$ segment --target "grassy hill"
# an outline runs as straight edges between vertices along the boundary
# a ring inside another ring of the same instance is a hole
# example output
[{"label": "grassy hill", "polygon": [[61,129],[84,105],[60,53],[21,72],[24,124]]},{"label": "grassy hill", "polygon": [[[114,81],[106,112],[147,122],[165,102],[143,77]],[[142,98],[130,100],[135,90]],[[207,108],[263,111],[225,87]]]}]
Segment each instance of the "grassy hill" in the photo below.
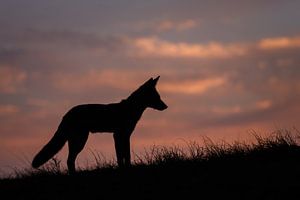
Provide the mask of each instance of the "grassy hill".
[{"label": "grassy hill", "polygon": [[205,138],[205,145],[201,146],[195,143],[189,143],[186,151],[178,147],[167,148],[163,147],[154,147],[143,156],[137,159],[132,167],[127,169],[121,169],[111,164],[95,167],[95,169],[83,170],[71,176],[60,170],[59,162],[55,160],[42,170],[36,171],[30,169],[15,173],[17,177],[1,179],[0,184],[1,196],[7,199],[112,199],[120,198],[129,199],[256,199],[300,199],[300,149],[298,141],[299,131],[295,130],[296,134],[288,131],[279,131],[266,138],[255,135],[256,142],[249,144],[238,142],[228,144],[224,142],[216,144]]}]

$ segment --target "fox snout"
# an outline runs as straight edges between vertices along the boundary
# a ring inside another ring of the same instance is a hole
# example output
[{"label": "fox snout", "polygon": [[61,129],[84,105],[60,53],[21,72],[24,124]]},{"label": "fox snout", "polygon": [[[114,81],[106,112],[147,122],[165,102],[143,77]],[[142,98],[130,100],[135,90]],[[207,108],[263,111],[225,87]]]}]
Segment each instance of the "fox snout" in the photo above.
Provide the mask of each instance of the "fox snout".
[{"label": "fox snout", "polygon": [[160,100],[160,101],[156,108],[157,110],[162,111],[168,108],[168,107],[164,102]]}]

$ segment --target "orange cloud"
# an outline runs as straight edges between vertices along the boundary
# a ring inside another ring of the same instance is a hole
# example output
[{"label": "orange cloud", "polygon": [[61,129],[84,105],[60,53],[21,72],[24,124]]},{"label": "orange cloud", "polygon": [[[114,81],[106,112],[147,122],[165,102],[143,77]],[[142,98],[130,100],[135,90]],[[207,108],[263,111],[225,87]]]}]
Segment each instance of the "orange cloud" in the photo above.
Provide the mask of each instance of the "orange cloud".
[{"label": "orange cloud", "polygon": [[285,58],[283,59],[277,59],[276,62],[277,66],[284,68],[292,66],[294,64],[294,60],[290,58]]},{"label": "orange cloud", "polygon": [[212,112],[216,114],[221,115],[234,114],[241,113],[242,111],[241,107],[237,105],[236,106],[230,107],[224,107],[216,106],[212,108]]},{"label": "orange cloud", "polygon": [[[204,59],[225,58],[229,58],[238,56],[242,56],[252,52],[257,48],[263,50],[279,49],[294,48],[300,48],[300,36],[295,37],[285,37],[265,38],[258,41],[252,42],[236,43],[226,44],[219,42],[211,41],[206,44],[196,43],[174,42],[163,40],[157,37],[145,37],[133,39],[128,41],[133,48],[132,54],[146,57],[147,56],[153,56],[174,58],[199,58]],[[173,25],[171,22],[167,21],[161,24],[166,28]],[[283,63],[284,66],[288,63]]]},{"label": "orange cloud", "polygon": [[162,19],[158,20],[142,21],[136,23],[133,28],[139,31],[143,31],[160,33],[170,31],[176,31],[178,32],[183,31],[190,30],[198,26],[199,26],[199,20],[191,19],[179,20]]},{"label": "orange cloud", "polygon": [[300,46],[300,38],[299,36],[297,37],[284,37],[266,38],[261,40],[258,44],[259,48],[265,50],[277,49],[294,48],[299,48]]},{"label": "orange cloud", "polygon": [[135,48],[134,54],[137,54],[143,56],[153,56],[170,57],[193,58],[227,58],[235,56],[241,56],[245,54],[247,49],[243,45],[237,44],[224,44],[216,42],[211,42],[207,44],[190,44],[182,42],[176,43],[167,41],[154,37],[147,37],[143,38],[138,38],[132,41]]},{"label": "orange cloud", "polygon": [[[121,90],[132,91],[130,90],[135,89],[149,78],[148,72],[144,74],[142,73],[136,74],[136,71],[110,70],[90,70],[87,72],[82,74],[82,73],[63,74],[61,73],[54,75],[53,79],[53,83],[55,87],[61,90],[71,92],[80,92],[90,90],[108,88],[113,88]],[[225,84],[227,80],[225,77],[215,77],[211,78],[196,80],[186,80],[179,82],[169,82],[165,80],[159,83],[159,90],[172,93],[195,94],[202,94],[210,89],[215,88],[221,86]],[[45,102],[38,102],[34,101],[29,103],[39,104],[43,104]]]},{"label": "orange cloud", "polygon": [[223,85],[226,83],[226,79],[224,78],[208,78],[210,79],[195,80],[191,80],[185,81],[178,83],[162,83],[160,86],[160,90],[167,92],[175,93],[192,94],[201,94],[209,90],[210,89],[222,86]]},{"label": "orange cloud", "polygon": [[92,69],[88,71],[83,73],[57,73],[52,76],[54,86],[59,89],[66,91],[73,92],[80,92],[89,90],[105,88],[109,87],[123,90],[123,88],[127,90],[131,88],[135,88],[149,77],[143,79],[143,75],[141,72],[137,77],[136,71],[114,70],[107,69],[105,70],[100,70]]},{"label": "orange cloud", "polygon": [[256,108],[264,110],[265,109],[267,109],[271,107],[272,105],[272,101],[267,99],[265,100],[263,100],[256,102]]},{"label": "orange cloud", "polygon": [[0,105],[0,116],[5,116],[17,113],[19,112],[19,108],[17,106],[9,104],[5,105]]},{"label": "orange cloud", "polygon": [[4,67],[0,67],[0,78],[1,76],[0,83],[0,93],[12,94],[17,92],[18,90],[22,85],[26,79],[27,78],[27,74],[23,71],[18,69],[6,66],[2,66]]},{"label": "orange cloud", "polygon": [[157,31],[161,32],[171,30],[181,31],[191,29],[197,26],[197,22],[195,20],[189,19],[187,20],[181,21],[177,21],[165,20],[161,21],[156,28],[157,30]]}]

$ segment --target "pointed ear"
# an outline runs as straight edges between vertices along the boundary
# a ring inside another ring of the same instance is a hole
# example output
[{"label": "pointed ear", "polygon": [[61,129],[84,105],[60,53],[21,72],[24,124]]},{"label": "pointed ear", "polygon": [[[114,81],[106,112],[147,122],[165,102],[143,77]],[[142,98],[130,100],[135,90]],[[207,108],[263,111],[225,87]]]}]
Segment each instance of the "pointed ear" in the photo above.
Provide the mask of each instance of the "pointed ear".
[{"label": "pointed ear", "polygon": [[156,77],[153,81],[154,87],[156,85],[160,77],[159,75],[158,77]]},{"label": "pointed ear", "polygon": [[153,82],[153,78],[151,78],[142,85],[145,85],[152,84]]}]

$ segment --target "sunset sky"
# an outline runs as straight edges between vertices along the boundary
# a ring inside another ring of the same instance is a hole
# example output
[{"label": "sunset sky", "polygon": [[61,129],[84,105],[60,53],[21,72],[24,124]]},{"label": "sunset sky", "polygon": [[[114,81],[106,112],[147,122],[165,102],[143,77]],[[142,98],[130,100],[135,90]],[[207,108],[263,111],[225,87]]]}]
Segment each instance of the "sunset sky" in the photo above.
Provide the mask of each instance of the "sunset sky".
[{"label": "sunset sky", "polygon": [[[149,1],[127,0],[87,1],[71,0],[26,0],[1,0],[0,7],[0,173],[4,173],[15,167],[29,166],[28,162],[53,135],[63,115],[74,105],[88,103],[105,103],[118,102],[126,97],[140,85],[151,77],[161,76],[157,88],[169,108],[162,112],[147,109],[132,135],[132,147],[134,152],[140,152],[154,144],[159,145],[183,144],[190,140],[201,141],[202,135],[217,139],[232,140],[250,137],[252,130],[263,133],[282,128],[300,127],[300,0],[253,0],[249,1],[231,0],[212,0],[208,1],[196,0],[153,0]],[[80,163],[84,166],[90,163],[91,151],[102,153],[109,159],[114,157],[112,136],[108,134],[91,135],[85,149],[80,155]],[[58,156],[64,158],[67,147]]]}]

